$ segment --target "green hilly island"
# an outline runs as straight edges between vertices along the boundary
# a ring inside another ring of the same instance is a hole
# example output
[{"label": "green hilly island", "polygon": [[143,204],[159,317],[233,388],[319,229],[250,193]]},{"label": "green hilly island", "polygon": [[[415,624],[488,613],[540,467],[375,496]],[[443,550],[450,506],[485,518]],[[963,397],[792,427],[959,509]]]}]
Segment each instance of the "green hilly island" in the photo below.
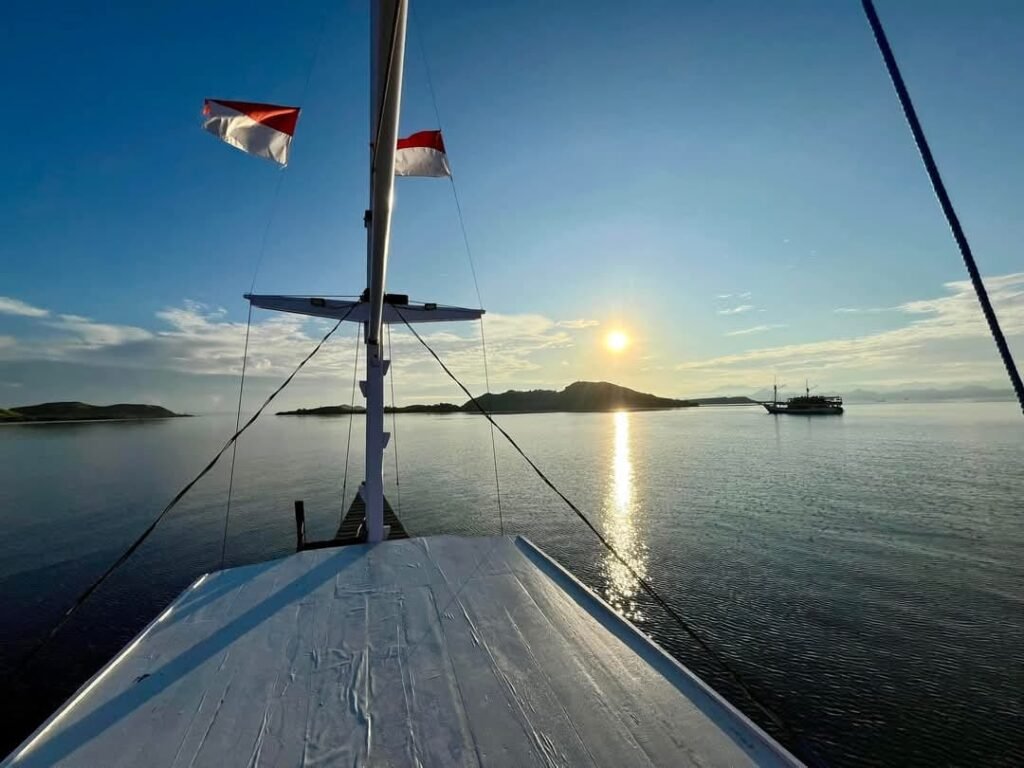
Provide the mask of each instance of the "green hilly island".
[{"label": "green hilly island", "polygon": [[[667,398],[641,392],[606,382],[590,382],[578,381],[560,391],[548,390],[508,391],[497,394],[488,393],[479,397],[477,402],[490,413],[589,412],[623,410],[666,409],[698,406],[698,401]],[[441,403],[430,405],[413,405],[392,409],[402,413],[437,413],[478,412],[476,407],[470,400],[463,404]],[[342,415],[365,412],[365,408],[338,405],[278,412],[278,415]]]},{"label": "green hilly island", "polygon": [[68,421],[121,420],[160,419],[183,416],[160,406],[141,404],[118,404],[103,406],[98,406],[76,401],[54,402],[0,409],[0,423],[22,423]]}]

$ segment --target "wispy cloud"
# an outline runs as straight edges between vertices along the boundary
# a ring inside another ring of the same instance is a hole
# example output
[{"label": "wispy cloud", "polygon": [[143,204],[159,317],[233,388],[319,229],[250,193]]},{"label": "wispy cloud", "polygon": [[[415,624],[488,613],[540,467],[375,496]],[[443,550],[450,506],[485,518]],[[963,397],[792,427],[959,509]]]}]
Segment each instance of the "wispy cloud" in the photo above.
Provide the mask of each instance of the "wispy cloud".
[{"label": "wispy cloud", "polygon": [[[756,388],[774,372],[799,375],[810,372],[835,381],[856,381],[895,386],[913,383],[949,385],[967,382],[998,381],[1002,375],[1002,366],[988,338],[989,332],[969,281],[945,283],[946,295],[935,298],[908,302],[892,309],[906,318],[906,324],[896,329],[854,337],[756,349],[735,354],[679,363],[675,370],[689,373],[705,387],[744,384]],[[1024,342],[1024,272],[986,278],[986,283],[1006,335],[1018,345]]]},{"label": "wispy cloud", "polygon": [[740,336],[760,333],[771,330],[786,327],[784,324],[763,324],[747,328],[728,332],[724,335],[729,336]]},{"label": "wispy cloud", "polygon": [[735,307],[718,310],[718,314],[723,315],[733,315],[745,313],[756,308],[750,304],[743,304]]},{"label": "wispy cloud", "polygon": [[731,298],[744,299],[748,299],[752,297],[752,292],[748,291],[733,293],[727,293],[719,294],[715,297],[720,300],[726,300]]},{"label": "wispy cloud", "polygon": [[141,328],[95,322],[89,318],[71,314],[60,314],[56,320],[46,322],[47,326],[67,332],[71,338],[68,342],[69,346],[85,349],[98,349],[104,347],[116,346],[151,338],[153,334]]},{"label": "wispy cloud", "polygon": [[39,308],[14,298],[0,296],[0,314],[3,314],[28,317],[44,317],[49,315],[49,311],[45,309]]},{"label": "wispy cloud", "polygon": [[[188,302],[156,312],[154,330],[133,326],[102,323],[79,315],[46,313],[36,327],[44,335],[28,338],[0,336],[0,360],[41,360],[174,371],[198,375],[236,375],[240,370],[246,323],[228,320],[225,310]],[[487,350],[492,386],[510,386],[535,379],[546,380],[549,369],[560,358],[544,359],[549,351],[573,347],[576,333],[599,323],[588,319],[555,320],[538,314],[511,315],[487,314]],[[255,376],[285,376],[331,326],[324,320],[274,313],[254,319],[250,331],[248,374]],[[479,328],[474,324],[453,324],[445,327],[425,326],[420,335],[458,375],[474,383],[483,373]],[[437,365],[409,333],[396,327],[391,330],[393,347],[389,350],[398,379],[411,395],[421,383],[439,381]],[[303,371],[303,378],[350,376],[354,359],[354,325],[345,323]]]},{"label": "wispy cloud", "polygon": [[869,307],[865,308],[847,307],[835,308],[834,312],[838,314],[875,314],[899,311],[901,307]]},{"label": "wispy cloud", "polygon": [[[665,357],[628,385],[649,391],[667,391],[665,381],[676,391],[754,391],[776,374],[798,380],[811,375],[827,388],[857,385],[880,387],[998,384],[1004,374],[968,280],[949,283],[935,297],[908,302],[891,309],[895,329],[795,344],[767,346],[768,335],[778,324],[758,323],[758,314],[743,315],[729,335],[758,347],[733,354],[681,361],[664,345],[659,352]],[[246,325],[219,308],[187,302],[161,310],[144,326],[107,322],[52,308],[5,325],[0,340],[0,362],[34,363],[42,361],[160,372],[202,377],[239,374]],[[487,348],[492,390],[563,385],[570,370],[562,361],[597,371],[608,361],[576,347],[592,334],[593,322],[584,318],[559,319],[539,314],[486,315]],[[331,326],[324,320],[260,311],[254,315],[250,338],[249,375],[280,380],[292,370]],[[400,400],[456,399],[461,396],[407,330],[392,328],[394,379]],[[352,381],[357,329],[346,323],[303,371],[299,387],[308,386],[313,402],[339,402],[338,381]],[[421,335],[473,392],[482,391],[484,377],[478,324],[422,325]],[[985,280],[1012,348],[1024,357],[1024,271]],[[201,385],[211,391],[223,383],[207,377]],[[254,392],[274,385],[265,380]],[[33,385],[25,378],[25,392]]]}]

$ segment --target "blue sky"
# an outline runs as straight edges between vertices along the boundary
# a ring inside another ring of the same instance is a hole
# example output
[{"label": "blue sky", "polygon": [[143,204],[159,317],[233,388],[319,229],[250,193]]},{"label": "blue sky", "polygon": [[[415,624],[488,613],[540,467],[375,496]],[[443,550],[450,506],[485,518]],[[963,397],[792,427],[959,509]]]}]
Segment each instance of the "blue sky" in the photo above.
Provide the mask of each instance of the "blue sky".
[{"label": "blue sky", "polygon": [[[422,0],[410,30],[402,132],[436,127],[420,43],[425,47],[494,341],[494,388],[560,386],[580,378],[610,380],[664,394],[750,392],[779,375],[796,383],[808,375],[826,389],[1005,383],[964,279],[963,267],[924,175],[858,2],[474,3]],[[0,206],[0,406],[47,399],[149,399],[192,410],[217,409],[232,397],[246,307],[242,299],[263,249],[258,292],[355,293],[363,288],[368,122],[368,9],[363,2],[274,4],[169,3],[156,6],[40,2],[13,6],[0,33],[0,66],[20,76],[5,79],[0,111],[5,158],[4,205]],[[1024,355],[1023,199],[1024,7],[1015,2],[882,2],[878,6],[940,164],[1018,355]],[[420,298],[473,306],[476,302],[450,187],[444,180],[402,179],[399,184],[389,287]],[[303,111],[287,171],[237,152],[198,130],[198,110],[204,96],[301,104]],[[253,371],[268,387],[311,347],[318,325],[257,313]],[[395,338],[396,366],[404,399],[458,399],[451,387],[406,337]],[[351,339],[337,342],[292,394],[295,403],[337,401],[337,377],[351,368]],[[436,330],[431,337],[479,390],[479,349],[466,328]],[[628,351],[611,355],[601,339],[618,327],[633,339]]]}]

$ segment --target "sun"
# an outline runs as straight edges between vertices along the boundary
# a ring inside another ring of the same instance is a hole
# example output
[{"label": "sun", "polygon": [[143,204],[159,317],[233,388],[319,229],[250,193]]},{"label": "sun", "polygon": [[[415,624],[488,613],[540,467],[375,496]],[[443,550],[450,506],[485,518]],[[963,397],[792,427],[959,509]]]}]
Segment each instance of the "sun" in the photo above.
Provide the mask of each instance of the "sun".
[{"label": "sun", "polygon": [[605,339],[605,346],[610,352],[617,353],[624,351],[629,346],[630,342],[629,336],[621,330],[615,330],[608,333]]}]

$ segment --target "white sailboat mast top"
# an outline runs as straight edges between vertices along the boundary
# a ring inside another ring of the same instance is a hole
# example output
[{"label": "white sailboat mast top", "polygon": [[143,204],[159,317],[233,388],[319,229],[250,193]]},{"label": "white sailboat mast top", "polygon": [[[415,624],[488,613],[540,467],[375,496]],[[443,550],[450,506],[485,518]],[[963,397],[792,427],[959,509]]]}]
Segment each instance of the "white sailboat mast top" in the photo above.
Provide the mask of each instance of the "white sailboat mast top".
[{"label": "white sailboat mast top", "polygon": [[366,422],[365,478],[358,491],[366,506],[366,533],[368,542],[380,542],[388,536],[383,523],[383,453],[390,437],[384,427],[384,380],[391,362],[384,358],[382,327],[384,323],[413,323],[479,319],[484,310],[439,305],[434,302],[418,304],[404,299],[391,305],[385,302],[387,265],[389,252],[407,24],[408,0],[375,0],[371,4],[370,121],[370,206],[367,212],[367,265],[366,292],[359,301],[340,301],[317,296],[245,295],[252,305],[272,310],[358,322],[365,324],[366,378],[361,384],[366,401]]},{"label": "white sailboat mast top", "polygon": [[370,218],[368,236],[367,275],[368,300],[370,307],[366,330],[366,342],[371,345],[380,343],[394,191],[394,172],[403,76],[408,0],[378,0],[371,5],[371,119]]}]

